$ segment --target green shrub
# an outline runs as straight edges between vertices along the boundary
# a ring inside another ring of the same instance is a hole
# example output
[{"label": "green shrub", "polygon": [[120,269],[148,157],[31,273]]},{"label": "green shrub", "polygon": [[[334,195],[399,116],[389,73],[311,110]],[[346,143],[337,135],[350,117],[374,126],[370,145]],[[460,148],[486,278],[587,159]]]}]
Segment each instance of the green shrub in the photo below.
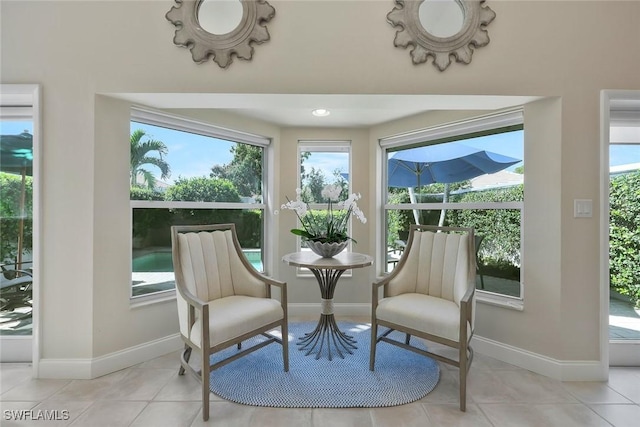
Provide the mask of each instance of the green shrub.
[{"label": "green shrub", "polygon": [[[18,237],[20,233],[21,214],[20,209],[20,202],[22,195],[22,177],[18,175],[0,172],[0,262],[15,261],[18,253]],[[33,236],[32,217],[33,181],[32,177],[25,177],[24,200],[25,200],[24,211],[25,215],[23,219],[23,252],[32,250]]]},{"label": "green shrub", "polygon": [[130,200],[160,201],[165,199],[162,193],[147,188],[135,186],[130,188]]},{"label": "green shrub", "polygon": [[222,179],[202,177],[194,177],[192,178],[179,178],[174,185],[168,188],[165,193],[165,200],[172,201],[220,202],[240,202],[241,200],[238,191],[232,182],[226,179]]},{"label": "green shrub", "polygon": [[621,175],[612,179],[610,185],[610,287],[619,293],[628,296],[633,304],[640,309],[640,170],[632,173]]},{"label": "green shrub", "polygon": [[[516,209],[480,209],[478,210],[452,210],[447,212],[445,225],[468,227],[474,228],[477,234],[484,236],[481,248],[481,257],[485,260],[497,264],[513,265],[519,267],[521,261],[520,256],[521,224],[520,211]],[[457,201],[464,203],[502,202],[523,201],[524,197],[523,184],[515,186],[492,190],[465,193],[461,195]]]}]

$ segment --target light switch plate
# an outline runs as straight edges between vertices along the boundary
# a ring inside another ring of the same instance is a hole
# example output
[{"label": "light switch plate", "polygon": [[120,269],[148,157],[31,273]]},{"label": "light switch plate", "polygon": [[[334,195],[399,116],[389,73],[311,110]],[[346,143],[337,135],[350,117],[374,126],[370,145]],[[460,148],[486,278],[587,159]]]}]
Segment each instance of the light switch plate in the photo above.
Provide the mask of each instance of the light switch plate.
[{"label": "light switch plate", "polygon": [[593,215],[593,203],[591,199],[574,199],[574,218],[591,218]]}]

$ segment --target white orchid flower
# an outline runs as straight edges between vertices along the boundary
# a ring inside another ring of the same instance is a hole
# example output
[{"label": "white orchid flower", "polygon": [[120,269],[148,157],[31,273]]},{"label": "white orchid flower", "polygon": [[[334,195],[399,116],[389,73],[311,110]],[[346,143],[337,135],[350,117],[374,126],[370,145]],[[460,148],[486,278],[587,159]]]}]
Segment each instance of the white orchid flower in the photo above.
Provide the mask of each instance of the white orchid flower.
[{"label": "white orchid flower", "polygon": [[326,185],[321,192],[321,196],[325,199],[332,201],[337,201],[342,191],[341,187],[337,185]]},{"label": "white orchid flower", "polygon": [[[310,210],[308,204],[302,200],[303,190],[296,187],[296,200],[291,200],[287,197],[287,203],[283,204],[281,208],[295,211],[301,226],[301,229],[291,229],[292,233],[309,240],[332,243],[347,240],[357,241],[347,235],[349,218],[352,214],[364,224],[367,220],[362,211],[357,205],[356,201],[362,198],[360,193],[351,193],[346,200],[338,201],[343,188],[338,185],[326,185],[321,192],[321,197],[328,201],[327,213],[323,214],[318,211]],[[347,211],[339,214],[334,211]]]}]

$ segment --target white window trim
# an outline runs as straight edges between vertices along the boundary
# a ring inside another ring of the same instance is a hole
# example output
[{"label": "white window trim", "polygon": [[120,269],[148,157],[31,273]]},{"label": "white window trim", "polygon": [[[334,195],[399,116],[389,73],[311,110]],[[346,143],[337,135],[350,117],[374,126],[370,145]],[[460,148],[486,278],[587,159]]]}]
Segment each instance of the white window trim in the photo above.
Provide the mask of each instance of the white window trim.
[{"label": "white window trim", "polygon": [[190,133],[194,133],[209,137],[265,147],[269,146],[271,142],[270,138],[258,135],[221,127],[197,120],[151,109],[139,106],[131,106],[131,121],[139,122],[147,124]]},{"label": "white window trim", "polygon": [[[209,137],[234,142],[264,147],[263,164],[263,200],[269,200],[269,193],[268,180],[266,174],[269,169],[269,148],[271,144],[271,139],[263,136],[221,127],[193,119],[140,106],[131,106],[130,122],[136,122]],[[257,209],[263,211],[263,242],[271,241],[267,217],[268,211],[266,203],[237,203],[215,202],[163,201],[130,200],[130,230],[133,225],[133,209],[163,208],[192,209]],[[164,302],[175,299],[177,293],[174,289],[136,296],[132,296],[132,287],[130,283],[130,305],[131,309]],[[132,263],[132,245],[130,245],[129,262]],[[269,259],[264,259],[265,267],[269,263]],[[264,251],[266,257],[269,251]],[[132,265],[128,270],[132,271]]]},{"label": "white window trim", "polygon": [[419,143],[464,135],[517,125],[523,124],[523,109],[516,109],[449,123],[397,135],[381,138],[379,142],[380,146],[384,149],[406,146]]},{"label": "white window trim", "polygon": [[[524,121],[523,108],[518,108],[440,125],[409,132],[381,138],[379,142],[382,158],[382,182],[387,182],[387,170],[386,157],[389,149],[403,147],[430,141],[482,132],[511,126],[522,125]],[[386,243],[386,219],[386,211],[398,209],[417,209],[421,210],[430,209],[519,209],[521,213],[521,242],[522,240],[522,231],[524,202],[505,202],[501,203],[445,203],[383,204],[380,224],[381,242]],[[476,289],[476,300],[482,303],[520,311],[524,310],[524,295],[525,291],[524,282],[521,276],[520,285],[520,296],[516,297],[498,294]],[[380,247],[378,256],[381,260],[386,258],[386,248]],[[383,200],[386,200],[386,189],[383,189]],[[521,244],[521,260],[524,260],[523,249]]]},{"label": "white window trim", "polygon": [[33,112],[34,110],[32,106],[4,106],[0,105],[0,120],[5,121],[27,121],[32,122],[34,114]]}]

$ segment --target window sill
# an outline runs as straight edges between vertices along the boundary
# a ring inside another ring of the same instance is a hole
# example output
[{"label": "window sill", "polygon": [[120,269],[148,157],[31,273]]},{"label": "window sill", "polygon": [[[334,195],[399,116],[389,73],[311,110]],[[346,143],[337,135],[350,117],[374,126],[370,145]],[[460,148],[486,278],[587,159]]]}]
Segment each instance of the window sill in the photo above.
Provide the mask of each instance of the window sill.
[{"label": "window sill", "polygon": [[518,311],[524,311],[524,303],[522,299],[518,298],[504,296],[481,291],[477,290],[476,293],[476,301],[481,303]]},{"label": "window sill", "polygon": [[134,297],[130,298],[130,308],[133,309],[170,301],[175,301],[176,297],[176,293],[175,289],[167,291],[146,295]]}]

